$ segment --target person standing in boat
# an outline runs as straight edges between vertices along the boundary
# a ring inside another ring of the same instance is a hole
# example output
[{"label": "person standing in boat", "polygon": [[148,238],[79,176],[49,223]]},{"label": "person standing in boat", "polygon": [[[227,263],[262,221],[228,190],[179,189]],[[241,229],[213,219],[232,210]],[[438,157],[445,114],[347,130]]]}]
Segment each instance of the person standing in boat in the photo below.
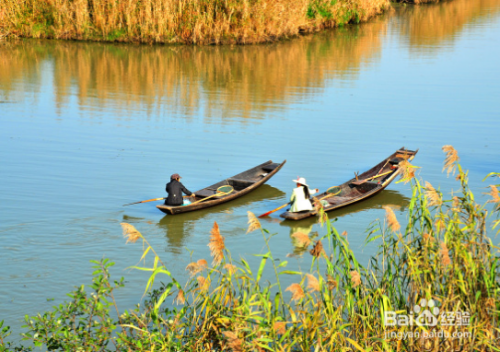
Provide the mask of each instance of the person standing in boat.
[{"label": "person standing in boat", "polygon": [[290,212],[312,211],[313,207],[310,198],[314,194],[320,191],[317,189],[311,191],[308,186],[306,182],[305,178],[301,177],[297,179],[292,181],[298,186],[293,191],[291,198],[291,207],[289,211]]},{"label": "person standing in boat", "polygon": [[180,181],[180,175],[176,173],[171,175],[170,182],[166,184],[166,192],[169,194],[165,201],[165,205],[178,206],[190,204],[188,200],[184,201],[182,193],[193,197],[196,195],[184,187],[184,185]]}]

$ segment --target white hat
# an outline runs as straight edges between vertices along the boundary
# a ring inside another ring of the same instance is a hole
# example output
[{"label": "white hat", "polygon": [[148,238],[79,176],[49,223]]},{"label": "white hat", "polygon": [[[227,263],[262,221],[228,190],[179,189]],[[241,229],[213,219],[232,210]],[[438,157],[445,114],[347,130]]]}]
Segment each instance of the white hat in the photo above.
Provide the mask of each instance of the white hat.
[{"label": "white hat", "polygon": [[293,182],[298,183],[304,185],[308,187],[307,182],[306,184],[306,179],[302,177],[299,178],[299,176],[297,180],[293,180]]}]

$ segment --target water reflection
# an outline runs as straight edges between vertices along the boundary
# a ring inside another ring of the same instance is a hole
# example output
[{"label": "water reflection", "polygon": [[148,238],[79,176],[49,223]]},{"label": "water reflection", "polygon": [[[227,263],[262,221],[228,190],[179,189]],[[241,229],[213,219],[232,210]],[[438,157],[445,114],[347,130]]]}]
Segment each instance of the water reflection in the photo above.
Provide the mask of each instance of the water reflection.
[{"label": "water reflection", "polygon": [[418,51],[434,52],[442,50],[441,44],[448,42],[452,43],[457,38],[459,33],[464,30],[467,24],[480,19],[492,16],[500,11],[499,0],[479,0],[475,1],[461,0],[455,0],[448,2],[441,2],[437,4],[422,6],[406,6],[399,9],[398,16],[402,18],[398,22],[398,30],[402,35],[401,37],[408,40],[411,49],[418,49]]},{"label": "water reflection", "polygon": [[456,34],[468,23],[482,17],[489,16],[499,11],[498,0],[457,0],[433,5],[400,7],[396,13],[400,20],[390,22],[382,17],[366,24],[327,31],[317,35],[299,37],[290,41],[267,45],[218,47],[112,45],[108,44],[29,40],[18,42],[0,42],[0,98],[4,101],[21,100],[20,91],[52,91],[59,113],[69,106],[71,98],[75,96],[80,110],[85,110],[85,116],[92,116],[92,112],[113,108],[116,116],[131,115],[137,110],[149,117],[163,118],[178,115],[189,118],[201,115],[207,123],[213,122],[222,123],[234,120],[244,122],[262,117],[263,112],[284,109],[289,104],[305,98],[323,88],[328,80],[355,78],[364,64],[378,61],[383,39],[389,23],[394,23],[403,40],[408,40],[411,48],[422,50],[441,50],[437,43],[455,38]]},{"label": "water reflection", "polygon": [[[404,212],[409,204],[410,199],[397,191],[391,190],[385,190],[378,194],[363,201],[329,212],[328,215],[331,220],[337,218],[342,218],[342,217],[364,212],[374,209],[381,209],[385,206],[389,206],[396,211]],[[317,217],[313,217],[298,221],[285,220],[280,222],[281,226],[289,227],[289,233],[292,244],[294,247],[294,254],[299,255],[303,254],[305,250],[300,245],[292,235],[297,232],[301,232],[309,235],[313,239],[318,236],[317,232],[313,231],[313,225],[317,223]]]},{"label": "water reflection", "polygon": [[212,208],[191,212],[174,215],[166,215],[156,224],[164,231],[168,243],[166,247],[167,251],[177,254],[181,252],[191,234],[193,233],[194,225],[199,221],[213,215],[214,219],[218,221],[218,214],[236,211],[240,208],[251,209],[254,203],[260,202],[264,200],[273,199],[278,199],[283,197],[285,193],[278,189],[269,185],[265,184],[254,191],[242,197],[227,203],[222,204]]},{"label": "water reflection", "polygon": [[381,48],[381,37],[385,33],[387,25],[385,21],[380,20],[361,26],[354,26],[335,31],[327,31],[320,35],[300,37],[290,41],[267,45],[226,47],[154,46],[115,45],[95,43],[82,43],[51,41],[24,41],[19,44],[7,43],[0,44],[0,71],[4,73],[0,78],[0,89],[6,97],[14,89],[13,82],[26,81],[31,83],[27,90],[53,84],[52,90],[59,112],[69,106],[70,100],[75,95],[80,110],[85,110],[87,117],[94,110],[103,110],[110,107],[117,109],[117,115],[130,114],[135,108],[155,117],[178,115],[185,117],[203,115],[206,123],[214,120],[218,123],[241,117],[243,121],[265,111],[282,109],[284,104],[295,103],[311,94],[311,90],[324,87],[327,80],[352,78],[358,74],[363,63],[374,60]]}]

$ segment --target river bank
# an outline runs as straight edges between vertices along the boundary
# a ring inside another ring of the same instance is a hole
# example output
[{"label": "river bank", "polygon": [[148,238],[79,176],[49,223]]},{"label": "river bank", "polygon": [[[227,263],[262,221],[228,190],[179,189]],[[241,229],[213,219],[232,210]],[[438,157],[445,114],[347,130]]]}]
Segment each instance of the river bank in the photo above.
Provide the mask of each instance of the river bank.
[{"label": "river bank", "polygon": [[19,2],[0,0],[0,37],[37,38],[160,44],[246,44],[269,42],[302,34],[316,32],[325,28],[339,27],[349,23],[358,23],[363,22],[391,8],[389,0],[266,0],[250,1],[228,0],[168,0],[151,0],[138,2],[99,0],[79,0],[75,1],[55,0],[30,0]]}]

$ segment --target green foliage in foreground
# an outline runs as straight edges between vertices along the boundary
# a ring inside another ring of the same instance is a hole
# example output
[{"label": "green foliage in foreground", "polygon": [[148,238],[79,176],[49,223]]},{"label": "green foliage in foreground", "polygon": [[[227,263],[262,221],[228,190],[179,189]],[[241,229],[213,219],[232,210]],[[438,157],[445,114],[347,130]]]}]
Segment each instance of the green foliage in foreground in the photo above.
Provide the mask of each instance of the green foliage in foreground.
[{"label": "green foliage in foreground", "polygon": [[[213,228],[209,245],[213,258],[212,268],[202,259],[187,265],[191,276],[184,287],[175,279],[142,234],[129,224],[122,224],[129,242],[142,240],[145,248],[141,259],[153,254],[155,264],[151,267],[134,267],[151,274],[146,290],[150,293],[144,307],[120,313],[118,319],[111,318],[114,309],[113,291],[124,284],[120,281],[111,285],[108,270],[112,264],[106,260],[94,263],[96,268],[90,294],[80,286],[70,296],[72,300],[38,316],[26,318],[27,333],[23,336],[36,346],[45,345],[47,349],[61,351],[375,351],[498,351],[499,342],[500,275],[498,249],[485,232],[488,216],[499,213],[500,199],[497,185],[490,185],[493,208],[477,204],[468,186],[467,173],[462,170],[455,150],[449,146],[446,166],[450,171],[456,168],[461,191],[448,200],[430,184],[411,179],[413,194],[408,210],[408,226],[401,232],[395,214],[388,207],[386,221],[375,223],[369,231],[367,242],[379,241],[379,252],[365,268],[356,259],[345,236],[338,233],[322,210],[318,208],[319,220],[326,225],[326,233],[310,250],[311,265],[308,273],[287,270],[287,262],[274,258],[271,251],[273,235],[262,229],[256,217],[249,212],[249,231],[260,230],[267,249],[257,270],[252,270],[246,260],[233,260],[216,223]],[[437,325],[385,326],[384,320],[390,310],[407,317],[417,304],[423,306],[423,299],[436,302],[440,312],[467,313],[470,318],[466,323],[447,325],[441,319]],[[261,281],[266,268],[271,269],[276,277],[273,283]],[[307,235],[298,233],[295,237],[305,248],[311,245]],[[158,277],[169,279],[158,290],[151,290]],[[177,308],[166,308],[165,300],[171,296],[175,300]],[[500,221],[493,219],[491,227],[494,232]],[[8,330],[0,331],[2,344]],[[406,169],[405,176],[412,177],[411,169]],[[497,172],[487,176],[500,177]],[[443,336],[456,334],[459,338]]]}]

